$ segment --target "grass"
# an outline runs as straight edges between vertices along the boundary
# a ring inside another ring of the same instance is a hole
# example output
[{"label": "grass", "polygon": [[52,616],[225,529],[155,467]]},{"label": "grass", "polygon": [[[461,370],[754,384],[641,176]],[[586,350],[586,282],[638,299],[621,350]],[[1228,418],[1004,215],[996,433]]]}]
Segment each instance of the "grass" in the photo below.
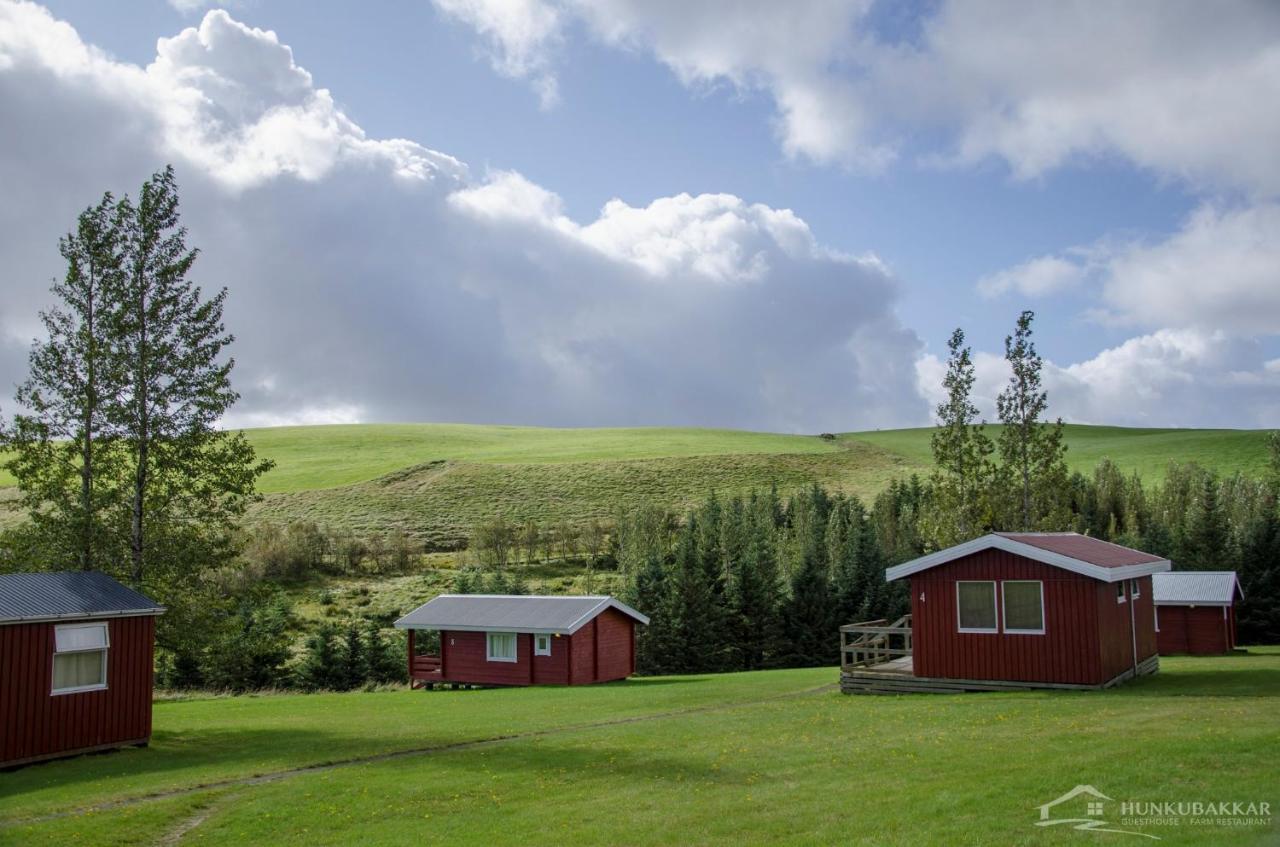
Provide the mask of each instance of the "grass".
[{"label": "grass", "polygon": [[[1267,430],[1150,429],[1102,426],[1066,425],[1067,458],[1070,469],[1089,474],[1103,458],[1109,458],[1127,473],[1137,472],[1148,483],[1162,480],[1170,462],[1195,462],[1228,475],[1238,472],[1255,477],[1263,475],[1267,466]],[[909,464],[924,467],[932,465],[930,427],[843,434],[841,440],[873,445],[901,457]],[[998,438],[1001,426],[989,426],[986,431],[994,439]]]},{"label": "grass", "polygon": [[[809,436],[688,428],[569,429],[441,424],[376,424],[247,430],[247,436],[262,456],[274,459],[278,466],[261,480],[266,500],[254,507],[250,519],[289,522],[305,519],[367,535],[404,530],[433,549],[454,549],[464,542],[475,524],[501,514],[511,520],[582,522],[648,503],[679,510],[704,499],[711,490],[727,496],[766,489],[775,482],[784,493],[815,482],[867,498],[876,495],[891,479],[931,470],[930,428],[841,434],[835,441]],[[1104,456],[1149,481],[1161,480],[1170,460],[1195,461],[1224,473],[1262,474],[1267,462],[1266,431],[1147,429],[1068,426],[1068,465],[1088,474]],[[0,473],[0,527],[20,521],[9,480]]]},{"label": "grass", "polygon": [[275,460],[277,467],[263,479],[262,491],[276,493],[332,488],[370,480],[407,467],[437,462],[538,465],[702,456],[777,454],[831,454],[840,449],[829,442],[807,436],[696,428],[549,428],[444,424],[376,424],[270,428],[246,431],[250,440],[261,456]]},{"label": "grass", "polygon": [[[1118,800],[1261,801],[1280,809],[1274,762],[1280,752],[1280,648],[1262,648],[1240,657],[1165,659],[1161,674],[1111,691],[849,697],[813,687],[835,679],[831,669],[637,680],[603,687],[259,697],[158,703],[152,748],[59,762],[0,776],[0,840],[26,844],[152,844],[182,828],[183,843],[292,845],[704,843],[713,844],[1080,844],[1099,837],[1060,827],[1036,828],[1036,807],[1085,782]],[[1276,827],[1184,823],[1144,829],[1172,844],[1272,844],[1280,833]],[[496,735],[517,736],[491,743],[357,764],[252,784],[196,785],[362,755],[467,741]],[[81,813],[87,807],[167,789],[196,789],[152,801]],[[20,823],[53,812],[69,814],[43,823]]]}]

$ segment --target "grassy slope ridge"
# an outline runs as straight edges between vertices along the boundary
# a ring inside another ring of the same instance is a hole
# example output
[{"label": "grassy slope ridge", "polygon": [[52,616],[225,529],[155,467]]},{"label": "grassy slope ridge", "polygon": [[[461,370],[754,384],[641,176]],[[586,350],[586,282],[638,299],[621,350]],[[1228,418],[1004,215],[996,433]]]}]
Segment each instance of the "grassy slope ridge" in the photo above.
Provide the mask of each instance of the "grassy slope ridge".
[{"label": "grassy slope ridge", "polygon": [[[116,845],[162,843],[183,830],[182,843],[303,845],[496,844],[1076,844],[1099,838],[1064,827],[1037,828],[1037,806],[1087,782],[1117,800],[1267,802],[1280,808],[1273,766],[1280,751],[1280,650],[1256,647],[1245,656],[1164,659],[1160,674],[1105,692],[1054,692],[856,697],[832,691],[835,668],[643,679],[594,687],[247,697],[158,703],[152,747],[63,761],[0,775],[0,843]],[[1273,844],[1278,833],[1273,823],[1237,828],[1213,824],[1144,827],[1167,844]],[[242,780],[317,764],[500,737],[491,743],[367,762],[254,783]],[[1107,804],[1105,820],[1127,829],[1115,802]],[[136,804],[127,801],[175,790],[184,792]],[[56,812],[65,816],[42,823],[28,822]]]},{"label": "grassy slope ridge", "polygon": [[[310,520],[362,533],[404,530],[435,547],[457,546],[475,523],[501,514],[512,520],[579,522],[647,502],[678,509],[703,499],[712,490],[726,495],[764,489],[775,482],[785,491],[814,482],[865,497],[873,496],[892,478],[930,471],[930,428],[842,434],[834,441],[808,436],[692,428],[566,429],[446,424],[379,424],[276,428],[246,431],[259,453],[278,464],[262,481],[266,500],[254,508],[253,518],[279,521]],[[1150,481],[1160,480],[1170,460],[1195,461],[1225,473],[1261,474],[1266,464],[1265,431],[1149,429],[1068,426],[1068,461],[1073,469],[1088,472],[1105,456]],[[14,490],[0,488],[0,505]],[[17,519],[11,510],[4,521]]]}]

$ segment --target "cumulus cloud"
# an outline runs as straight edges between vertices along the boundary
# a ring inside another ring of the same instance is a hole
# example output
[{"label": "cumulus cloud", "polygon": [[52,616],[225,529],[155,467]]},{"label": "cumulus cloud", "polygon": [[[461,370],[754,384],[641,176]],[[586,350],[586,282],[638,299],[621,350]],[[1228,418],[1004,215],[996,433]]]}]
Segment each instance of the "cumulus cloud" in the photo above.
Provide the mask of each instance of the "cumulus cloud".
[{"label": "cumulus cloud", "polygon": [[[1280,368],[1264,360],[1258,342],[1233,338],[1224,333],[1190,329],[1164,329],[1128,340],[1089,359],[1065,365],[1046,360],[1043,374],[1044,386],[1049,395],[1050,413],[1072,423],[1167,427],[1271,427],[1280,413]],[[988,420],[996,420],[995,398],[1007,383],[1011,372],[1002,357],[981,351],[973,357],[977,379],[973,394],[981,413]],[[944,399],[941,381],[946,364],[932,353],[917,360],[916,377],[920,391],[934,406]]]},{"label": "cumulus cloud", "polygon": [[1120,242],[1111,240],[1033,259],[983,278],[977,285],[979,292],[992,297],[1014,291],[1029,297],[1047,296],[1088,282],[1099,294],[1101,306],[1092,312],[1101,321],[1145,327],[1187,327],[1245,335],[1280,335],[1280,204],[1266,202],[1228,209],[1208,202],[1195,210],[1175,233],[1161,239]]},{"label": "cumulus cloud", "polygon": [[0,312],[0,380],[12,384],[24,371],[18,338],[30,339],[32,315],[47,302],[47,281],[61,271],[55,240],[102,190],[130,191],[167,160],[177,165],[191,241],[203,249],[195,277],[206,286],[229,285],[227,324],[236,332],[237,384],[243,395],[234,424],[336,420],[448,420],[590,425],[679,423],[809,431],[881,426],[919,421],[924,411],[911,379],[920,343],[892,312],[899,284],[875,258],[842,255],[820,246],[799,216],[727,195],[677,195],[636,207],[613,200],[594,221],[572,221],[555,193],[509,171],[475,179],[463,163],[412,141],[371,139],[339,109],[275,34],[241,24],[219,10],[158,46],[156,59],[145,68],[109,59],[40,7],[0,1],[0,134],[0,251],[6,258],[6,296]]},{"label": "cumulus cloud", "polygon": [[[1007,0],[940,3],[907,35],[883,32],[870,0],[825,0],[700,4],[655,0],[433,0],[486,35],[499,67],[510,76],[528,76],[544,87],[569,23],[576,20],[597,41],[650,54],[692,87],[724,82],[739,89],[765,91],[776,104],[781,145],[789,155],[868,168],[882,167],[915,138],[943,137],[942,147],[924,153],[930,161],[968,163],[998,156],[1021,178],[1031,178],[1078,158],[1119,154],[1139,166],[1201,187],[1238,189],[1267,196],[1280,192],[1280,160],[1272,154],[1280,134],[1280,111],[1259,105],[1280,101],[1280,5],[1264,2],[1197,3],[1150,0],[1120,4],[1038,4]],[[497,20],[515,33],[504,37],[491,22]]]},{"label": "cumulus cloud", "polygon": [[1044,296],[1074,287],[1080,283],[1085,274],[1085,268],[1078,263],[1059,256],[1042,256],[1011,268],[1005,269],[980,279],[977,285],[979,292],[988,297],[994,297],[1013,291],[1032,297]]}]

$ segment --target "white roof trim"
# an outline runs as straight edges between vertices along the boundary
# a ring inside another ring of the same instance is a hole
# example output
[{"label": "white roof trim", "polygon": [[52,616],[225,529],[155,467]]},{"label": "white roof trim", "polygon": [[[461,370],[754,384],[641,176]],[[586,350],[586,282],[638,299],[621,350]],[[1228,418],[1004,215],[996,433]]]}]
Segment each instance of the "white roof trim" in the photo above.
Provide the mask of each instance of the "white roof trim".
[{"label": "white roof trim", "polygon": [[1171,570],[1172,566],[1170,560],[1162,559],[1157,561],[1116,567],[1104,567],[1047,550],[993,533],[956,545],[890,568],[885,571],[886,580],[891,581],[911,575],[987,549],[995,548],[1109,583]]},{"label": "white roof trim", "polygon": [[162,615],[167,611],[167,607],[155,607],[147,609],[139,609],[123,611],[78,612],[68,612],[56,614],[44,614],[7,618],[0,621],[0,626],[18,624],[82,620],[106,620],[119,618]]}]

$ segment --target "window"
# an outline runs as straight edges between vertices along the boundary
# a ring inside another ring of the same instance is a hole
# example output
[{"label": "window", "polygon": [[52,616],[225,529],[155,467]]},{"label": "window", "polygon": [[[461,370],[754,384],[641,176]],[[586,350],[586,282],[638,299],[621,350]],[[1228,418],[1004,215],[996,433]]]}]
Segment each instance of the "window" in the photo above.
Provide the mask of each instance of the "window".
[{"label": "window", "polygon": [[959,632],[997,633],[995,586],[994,581],[956,581]]},{"label": "window", "polygon": [[1004,581],[1002,585],[1004,622],[1004,630],[1008,633],[1033,634],[1044,634],[1043,585],[1041,581],[1019,581]]},{"label": "window", "polygon": [[494,662],[517,662],[516,639],[516,633],[490,632],[486,634],[487,652],[487,660]]},{"label": "window", "polygon": [[534,655],[539,656],[551,656],[551,636],[548,634],[536,634],[534,637]]},{"label": "window", "polygon": [[1154,606],[1154,626],[1156,633],[1160,632],[1159,617],[1159,606]]},{"label": "window", "polygon": [[1126,602],[1125,590],[1125,586],[1123,581],[1116,583],[1116,600],[1117,604]]},{"label": "window", "polygon": [[1130,593],[1133,598],[1136,599],[1141,597],[1141,585],[1139,579],[1132,579],[1130,582]]},{"label": "window", "polygon": [[103,689],[107,688],[107,652],[109,645],[108,628],[106,623],[55,626],[55,651],[53,659],[53,673],[52,694],[58,694]]}]

